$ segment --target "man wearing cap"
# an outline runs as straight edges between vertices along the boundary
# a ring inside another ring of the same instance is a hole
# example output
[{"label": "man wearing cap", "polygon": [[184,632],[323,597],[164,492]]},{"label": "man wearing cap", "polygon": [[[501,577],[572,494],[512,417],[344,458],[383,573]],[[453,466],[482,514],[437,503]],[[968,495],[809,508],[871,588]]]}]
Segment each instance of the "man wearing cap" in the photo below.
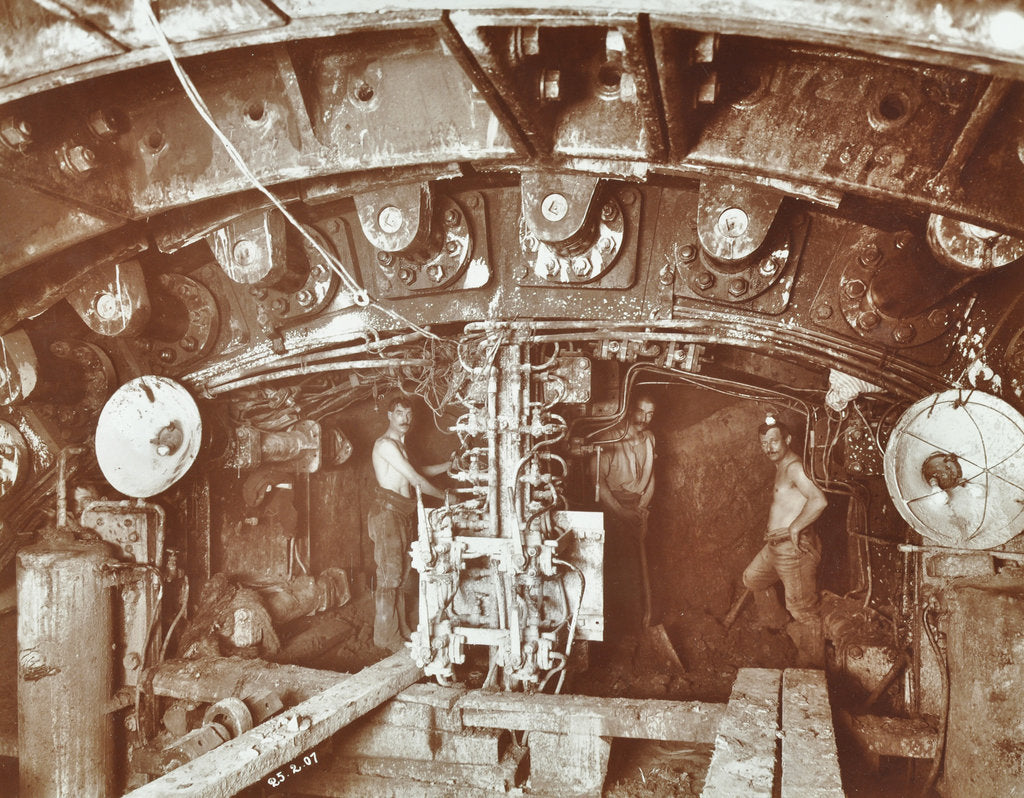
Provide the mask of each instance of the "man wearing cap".
[{"label": "man wearing cap", "polygon": [[[416,528],[416,503],[414,489],[418,487],[423,494],[441,499],[443,494],[410,464],[405,444],[406,435],[412,423],[413,409],[409,399],[399,395],[389,403],[387,414],[389,425],[384,434],[376,440],[372,453],[372,463],[378,484],[368,518],[369,535],[374,542],[377,581],[375,598],[374,645],[393,651],[400,650],[411,631],[407,618],[407,601],[416,597],[416,580],[412,577],[409,550]],[[422,469],[430,477],[446,472],[447,462]]]},{"label": "man wearing cap", "polygon": [[769,416],[759,430],[762,451],[776,467],[773,494],[764,546],[743,573],[743,583],[753,593],[762,622],[768,627],[781,628],[785,623],[785,614],[778,602],[774,584],[781,580],[785,594],[786,607],[795,622],[787,626],[787,631],[808,663],[821,666],[824,652],[816,582],[817,568],[821,555],[820,545],[811,525],[822,513],[827,505],[825,495],[808,476],[800,458],[790,447],[793,435],[776,418]]}]

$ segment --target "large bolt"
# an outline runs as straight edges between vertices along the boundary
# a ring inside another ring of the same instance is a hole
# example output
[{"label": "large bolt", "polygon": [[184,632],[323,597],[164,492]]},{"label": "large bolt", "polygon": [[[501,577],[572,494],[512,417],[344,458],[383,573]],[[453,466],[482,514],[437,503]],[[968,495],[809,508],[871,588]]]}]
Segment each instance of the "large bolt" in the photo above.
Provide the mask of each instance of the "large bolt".
[{"label": "large bolt", "polygon": [[693,261],[695,259],[697,252],[696,247],[688,244],[682,247],[680,251],[680,255],[683,261],[688,263]]},{"label": "large bolt", "polygon": [[736,238],[741,236],[747,231],[749,224],[749,218],[745,211],[739,208],[733,207],[725,210],[720,215],[716,225],[718,232],[723,235],[732,238]]},{"label": "large bolt", "polygon": [[906,323],[908,324],[902,324],[895,328],[892,333],[893,340],[900,344],[908,344],[915,338],[916,332],[912,324]]},{"label": "large bolt", "polygon": [[553,101],[558,100],[560,96],[560,70],[546,69],[541,73],[539,87],[539,92],[541,100]]},{"label": "large bolt", "polygon": [[393,261],[393,256],[391,253],[383,251],[378,251],[376,257],[378,263],[382,266],[390,266]]},{"label": "large bolt", "polygon": [[858,316],[857,323],[860,328],[866,331],[873,330],[880,322],[880,317],[875,311],[865,311]]},{"label": "large bolt", "polygon": [[166,348],[160,350],[158,354],[160,361],[170,364],[176,360],[176,354],[172,349]]},{"label": "large bolt", "polygon": [[454,209],[450,209],[446,211],[444,219],[447,226],[453,227],[459,224],[461,217],[460,213]]},{"label": "large bolt", "polygon": [[287,313],[289,309],[289,303],[286,297],[276,297],[271,304],[271,311],[277,315],[283,315]]},{"label": "large bolt", "polygon": [[232,257],[235,262],[243,266],[250,264],[255,257],[256,252],[256,248],[254,243],[248,239],[243,238],[238,240],[232,248]]},{"label": "large bolt", "polygon": [[180,340],[180,345],[183,350],[187,352],[194,352],[198,347],[198,342],[196,338],[192,336],[187,335]]},{"label": "large bolt", "polygon": [[101,319],[105,321],[109,321],[117,317],[120,310],[119,303],[116,296],[108,292],[101,292],[95,297],[93,305],[95,314]]},{"label": "large bolt", "polygon": [[116,136],[118,132],[118,127],[115,117],[103,109],[97,109],[89,116],[88,125],[91,131],[99,138],[112,138]]},{"label": "large bolt", "polygon": [[715,284],[715,276],[710,272],[705,270],[697,276],[696,281],[697,286],[702,290],[708,290]]},{"label": "large bolt", "polygon": [[571,268],[575,276],[579,277],[583,277],[589,274],[591,270],[591,263],[587,258],[579,257],[572,260]]},{"label": "large bolt", "polygon": [[415,282],[416,276],[415,272],[411,269],[407,267],[403,267],[399,269],[398,274],[399,279],[406,285],[410,285]]},{"label": "large bolt", "polygon": [[761,265],[759,271],[762,276],[769,277],[776,272],[778,268],[778,264],[774,256]]},{"label": "large bolt", "polygon": [[456,240],[451,240],[446,242],[445,249],[446,253],[453,256],[457,254],[460,250],[460,243]]},{"label": "large bolt", "polygon": [[736,278],[731,280],[728,287],[729,294],[735,297],[739,297],[746,293],[748,289],[748,281],[744,278]]},{"label": "large bolt", "polygon": [[266,288],[261,286],[251,286],[249,289],[249,294],[258,300],[262,301],[268,296],[268,292]]},{"label": "large bolt", "polygon": [[605,222],[612,222],[618,217],[618,209],[614,202],[608,202],[603,205],[601,214],[602,218]]},{"label": "large bolt", "polygon": [[75,145],[65,148],[64,155],[64,162],[70,171],[77,174],[84,174],[93,169],[97,166],[97,160],[95,152],[89,148],[83,145]]},{"label": "large bolt", "polygon": [[404,215],[402,210],[395,206],[386,206],[378,213],[377,223],[380,230],[386,233],[391,234],[396,233],[402,226],[404,219]]},{"label": "large bolt", "polygon": [[544,218],[549,221],[556,222],[563,220],[566,216],[568,212],[568,201],[561,193],[553,192],[544,197],[541,204],[541,212]]},{"label": "large bolt", "polygon": [[874,242],[868,242],[858,260],[862,266],[867,267],[874,266],[881,258],[882,254],[878,245]]},{"label": "large bolt", "polygon": [[33,137],[33,131],[31,126],[25,119],[17,119],[12,117],[4,119],[0,126],[0,138],[8,146],[16,149],[20,149],[25,147],[32,143]]},{"label": "large bolt", "polygon": [[604,236],[599,239],[597,247],[599,252],[604,255],[611,253],[614,247],[614,242],[609,236]]},{"label": "large bolt", "polygon": [[303,307],[309,307],[314,303],[315,297],[314,293],[308,289],[303,289],[296,293],[296,299],[299,305]]},{"label": "large bolt", "polygon": [[948,311],[942,308],[937,308],[928,313],[928,319],[929,323],[936,327],[945,327],[948,322],[949,316]]},{"label": "large bolt", "polygon": [[852,299],[857,299],[863,296],[866,292],[867,288],[864,282],[860,280],[852,280],[845,283],[843,290],[846,296]]}]

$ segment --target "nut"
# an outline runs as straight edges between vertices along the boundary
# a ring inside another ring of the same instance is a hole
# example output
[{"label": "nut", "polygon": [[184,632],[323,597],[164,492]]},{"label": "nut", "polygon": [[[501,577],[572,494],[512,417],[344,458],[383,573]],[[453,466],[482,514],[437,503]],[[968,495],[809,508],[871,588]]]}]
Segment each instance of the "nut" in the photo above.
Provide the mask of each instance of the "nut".
[{"label": "nut", "polygon": [[571,267],[573,274],[577,277],[583,277],[589,274],[592,268],[590,262],[587,258],[580,257],[573,259]]},{"label": "nut", "polygon": [[746,293],[748,289],[748,281],[744,278],[736,278],[731,280],[728,287],[729,294],[735,297],[739,297]]},{"label": "nut", "polygon": [[0,139],[11,148],[20,149],[25,147],[32,143],[33,139],[33,131],[30,123],[23,119],[17,119],[12,117],[4,120],[0,125]]},{"label": "nut", "polygon": [[287,313],[289,309],[289,303],[286,297],[276,297],[271,304],[271,311],[277,315],[283,315]]},{"label": "nut", "polygon": [[296,300],[301,307],[310,307],[315,301],[315,296],[313,292],[308,289],[303,289],[296,293]]},{"label": "nut", "polygon": [[195,337],[187,335],[180,340],[180,345],[183,350],[187,352],[194,352],[198,347],[198,342]]},{"label": "nut", "polygon": [[705,270],[697,276],[696,281],[697,286],[702,290],[708,290],[715,284],[715,276],[710,272]]},{"label": "nut", "polygon": [[849,280],[843,287],[844,294],[851,299],[857,299],[863,296],[866,292],[867,288],[864,282],[860,280]]},{"label": "nut", "polygon": [[460,248],[460,243],[456,240],[449,240],[445,245],[445,250],[447,254],[451,255],[455,255],[459,252]]},{"label": "nut", "polygon": [[857,320],[857,325],[862,329],[866,331],[873,330],[880,322],[880,317],[875,311],[866,311],[861,313]]},{"label": "nut", "polygon": [[91,131],[99,138],[112,138],[116,136],[118,132],[118,125],[115,117],[103,109],[97,109],[89,116],[88,125]]},{"label": "nut", "polygon": [[614,221],[618,215],[618,209],[614,202],[608,202],[603,205],[601,213],[602,219],[606,222]]},{"label": "nut", "polygon": [[691,262],[695,259],[697,252],[696,247],[688,244],[683,247],[680,251],[680,255],[684,262]]},{"label": "nut", "polygon": [[558,100],[560,96],[560,70],[546,69],[541,72],[539,87],[539,93],[540,99],[550,101]]},{"label": "nut", "polygon": [[450,209],[445,212],[445,224],[452,227],[458,225],[461,220],[461,215],[456,209]]},{"label": "nut", "polygon": [[929,323],[936,327],[944,327],[948,324],[949,318],[949,314],[947,310],[943,308],[935,308],[928,315],[928,319]]},{"label": "nut", "polygon": [[892,336],[894,341],[901,344],[908,344],[916,337],[916,329],[908,323],[898,325],[893,331]]},{"label": "nut", "polygon": [[382,266],[389,266],[393,261],[393,256],[391,253],[383,251],[378,251],[376,256],[378,263]]},{"label": "nut", "polygon": [[65,146],[63,162],[67,170],[75,174],[84,174],[92,170],[98,165],[96,155],[94,151],[84,145],[80,145]]}]

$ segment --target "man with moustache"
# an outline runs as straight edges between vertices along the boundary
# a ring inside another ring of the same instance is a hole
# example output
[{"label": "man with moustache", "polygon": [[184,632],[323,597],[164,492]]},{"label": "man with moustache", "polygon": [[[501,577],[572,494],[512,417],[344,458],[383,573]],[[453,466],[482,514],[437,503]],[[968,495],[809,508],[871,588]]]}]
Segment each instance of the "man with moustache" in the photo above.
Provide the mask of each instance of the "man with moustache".
[{"label": "man with moustache", "polygon": [[[416,581],[411,572],[410,544],[416,532],[416,503],[414,489],[418,487],[426,495],[443,499],[443,494],[410,464],[405,443],[413,418],[413,409],[409,398],[399,395],[388,404],[388,429],[375,442],[372,452],[372,463],[378,484],[368,518],[369,535],[374,542],[376,569],[374,645],[394,652],[402,648],[411,631],[407,616],[407,601],[417,598]],[[447,463],[423,468],[428,477],[446,472]]]},{"label": "man with moustache", "polygon": [[774,488],[764,546],[743,573],[743,583],[753,594],[764,626],[777,629],[785,625],[786,614],[778,602],[774,584],[781,580],[785,594],[786,608],[794,621],[785,628],[808,664],[822,666],[824,651],[816,581],[817,567],[821,557],[820,544],[811,526],[828,505],[825,495],[808,476],[800,458],[790,447],[792,436],[788,429],[771,415],[759,429],[761,449],[775,467]]},{"label": "man with moustache", "polygon": [[[649,395],[639,393],[632,400],[625,430],[622,437],[608,444],[601,444],[597,467],[598,499],[608,519],[605,558],[605,576],[606,612],[609,630],[613,635],[639,630],[642,613],[649,611],[646,578],[643,570],[646,520],[655,485],[653,470],[655,438],[649,427],[654,416],[655,404]],[[637,585],[643,586],[643,608],[638,600]]]}]

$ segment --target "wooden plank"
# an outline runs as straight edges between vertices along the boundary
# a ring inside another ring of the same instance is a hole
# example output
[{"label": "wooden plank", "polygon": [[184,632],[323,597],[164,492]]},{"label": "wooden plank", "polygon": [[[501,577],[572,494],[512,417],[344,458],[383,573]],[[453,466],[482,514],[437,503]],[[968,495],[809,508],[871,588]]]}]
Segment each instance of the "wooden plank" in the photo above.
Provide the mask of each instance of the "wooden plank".
[{"label": "wooden plank", "polygon": [[781,798],[842,798],[845,794],[842,787],[833,721],[824,670],[788,669],[783,673],[782,694],[782,765]]},{"label": "wooden plank", "polygon": [[463,785],[438,784],[406,778],[395,778],[353,773],[340,773],[313,771],[308,774],[304,773],[287,782],[289,791],[294,790],[304,795],[315,795],[327,798],[407,798],[506,798],[524,795],[520,787],[507,790],[493,790],[476,788]]},{"label": "wooden plank", "polygon": [[839,717],[843,725],[852,735],[863,752],[877,756],[929,759],[934,757],[938,742],[938,733],[936,727],[923,719],[900,718],[868,715],[852,715],[840,710]]},{"label": "wooden plank", "polygon": [[418,680],[423,673],[402,650],[268,720],[251,731],[228,742],[207,754],[130,793],[133,798],[185,796],[189,798],[228,798],[299,756]]},{"label": "wooden plank", "polygon": [[191,701],[195,703],[212,703],[231,696],[243,698],[270,690],[277,693],[286,706],[306,700],[349,678],[349,674],[267,662],[263,660],[234,657],[207,657],[194,660],[171,660],[160,664],[154,672],[152,686],[157,695]]},{"label": "wooden plank", "polygon": [[584,733],[596,736],[710,743],[714,741],[721,720],[726,710],[725,705],[712,703],[594,697],[569,695],[476,692],[467,694],[458,703],[464,725],[470,726],[538,731],[553,733]]},{"label": "wooden plank", "polygon": [[500,759],[509,735],[508,731],[475,729],[454,733],[433,730],[428,727],[416,728],[370,723],[360,723],[358,728],[347,729],[335,738],[335,753],[339,755],[382,758],[397,757],[414,760],[486,765],[496,764]]},{"label": "wooden plank", "polygon": [[392,758],[379,758],[361,757],[355,758],[339,757],[335,755],[332,759],[330,771],[341,774],[355,773],[389,778],[408,779],[439,785],[449,785],[461,788],[465,786],[502,792],[514,786],[516,771],[520,761],[518,757],[507,757],[495,765],[472,765],[443,762],[429,762]]},{"label": "wooden plank", "polygon": [[528,740],[530,756],[530,769],[529,786],[531,793],[556,796],[600,796],[606,775],[610,749],[610,739],[589,734],[559,734],[531,731]]},{"label": "wooden plank", "polygon": [[715,741],[715,746],[701,798],[771,798],[775,776],[777,735],[779,719],[780,688],[782,675],[781,671],[768,669],[740,669],[734,683],[729,702]]}]

